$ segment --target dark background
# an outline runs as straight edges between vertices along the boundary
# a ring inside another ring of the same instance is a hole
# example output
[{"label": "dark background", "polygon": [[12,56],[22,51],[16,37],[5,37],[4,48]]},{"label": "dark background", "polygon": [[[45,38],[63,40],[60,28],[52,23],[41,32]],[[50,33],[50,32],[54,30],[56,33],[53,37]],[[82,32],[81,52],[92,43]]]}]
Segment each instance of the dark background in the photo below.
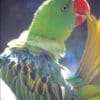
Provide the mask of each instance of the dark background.
[{"label": "dark background", "polygon": [[[0,7],[0,51],[1,53],[6,46],[6,43],[11,40],[11,39],[16,38],[20,35],[21,32],[28,29],[28,27],[30,24],[33,17],[33,15],[35,11],[40,5],[43,1],[44,0],[1,0]],[[69,39],[66,43],[67,49],[65,57],[63,59],[62,58],[60,62],[67,66],[70,66],[69,69],[74,72],[75,72],[75,68],[80,60],[85,46],[85,42],[87,37],[87,31],[86,22],[80,26],[75,29],[74,30],[71,37]],[[100,0],[86,0],[89,2],[91,9],[92,15],[93,13],[96,17],[100,17]]]}]

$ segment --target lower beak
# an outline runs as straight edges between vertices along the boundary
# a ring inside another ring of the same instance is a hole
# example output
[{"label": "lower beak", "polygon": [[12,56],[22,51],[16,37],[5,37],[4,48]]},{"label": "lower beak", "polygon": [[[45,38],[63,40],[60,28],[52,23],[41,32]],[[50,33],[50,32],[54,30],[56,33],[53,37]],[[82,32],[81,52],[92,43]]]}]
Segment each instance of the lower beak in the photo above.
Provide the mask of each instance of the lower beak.
[{"label": "lower beak", "polygon": [[75,27],[76,27],[80,25],[84,22],[86,18],[85,19],[85,15],[76,14],[75,18],[76,16],[75,21]]}]

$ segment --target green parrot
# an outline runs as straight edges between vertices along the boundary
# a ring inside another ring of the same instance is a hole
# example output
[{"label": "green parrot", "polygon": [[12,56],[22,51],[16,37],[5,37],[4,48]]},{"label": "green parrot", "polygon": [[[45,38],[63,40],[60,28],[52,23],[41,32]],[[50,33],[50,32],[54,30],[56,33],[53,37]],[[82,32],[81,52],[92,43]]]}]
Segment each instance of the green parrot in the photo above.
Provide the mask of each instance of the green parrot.
[{"label": "green parrot", "polygon": [[[73,30],[75,26],[79,25],[83,20],[84,15],[81,15],[88,10],[81,9],[79,12],[77,8],[79,4],[79,2],[77,3],[78,0],[45,0],[35,13],[31,25],[30,25],[28,30],[23,32],[18,38],[11,41],[7,44],[8,46],[0,56],[0,61],[1,71],[0,69],[1,74],[0,76],[11,89],[16,96],[17,100],[79,100],[79,98],[77,94],[77,92],[71,84],[66,81],[68,70],[58,62],[60,58],[64,56],[65,50],[64,42],[67,40]],[[83,4],[85,2],[87,5],[86,1],[83,0]]]}]

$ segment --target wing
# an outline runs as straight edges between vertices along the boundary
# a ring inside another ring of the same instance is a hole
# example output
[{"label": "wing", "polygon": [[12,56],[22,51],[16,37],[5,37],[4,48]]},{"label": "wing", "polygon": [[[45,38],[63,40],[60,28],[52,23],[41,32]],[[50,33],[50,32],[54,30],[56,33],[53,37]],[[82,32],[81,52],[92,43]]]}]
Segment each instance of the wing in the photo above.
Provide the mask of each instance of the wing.
[{"label": "wing", "polygon": [[8,50],[1,54],[0,58],[1,62],[1,69],[2,75],[1,75],[3,80],[9,85],[18,98],[18,100],[67,100],[65,99],[72,100],[78,100],[76,95],[75,96],[75,92],[76,91],[72,92],[72,88],[63,78],[61,74],[61,69],[59,65],[50,58],[49,57],[48,55],[42,53],[40,54],[32,54],[28,51],[22,50],[20,51],[12,49],[10,50]]}]

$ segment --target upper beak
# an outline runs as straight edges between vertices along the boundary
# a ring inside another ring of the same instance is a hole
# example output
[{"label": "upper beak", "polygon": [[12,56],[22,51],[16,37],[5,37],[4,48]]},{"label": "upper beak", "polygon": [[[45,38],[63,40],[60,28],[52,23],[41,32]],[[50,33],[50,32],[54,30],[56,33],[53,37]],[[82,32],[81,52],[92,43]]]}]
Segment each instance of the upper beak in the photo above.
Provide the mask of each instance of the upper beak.
[{"label": "upper beak", "polygon": [[90,8],[88,2],[85,0],[73,0],[74,7],[74,11],[76,16],[75,22],[75,26],[77,26],[81,24],[85,21],[85,14],[90,13]]}]

